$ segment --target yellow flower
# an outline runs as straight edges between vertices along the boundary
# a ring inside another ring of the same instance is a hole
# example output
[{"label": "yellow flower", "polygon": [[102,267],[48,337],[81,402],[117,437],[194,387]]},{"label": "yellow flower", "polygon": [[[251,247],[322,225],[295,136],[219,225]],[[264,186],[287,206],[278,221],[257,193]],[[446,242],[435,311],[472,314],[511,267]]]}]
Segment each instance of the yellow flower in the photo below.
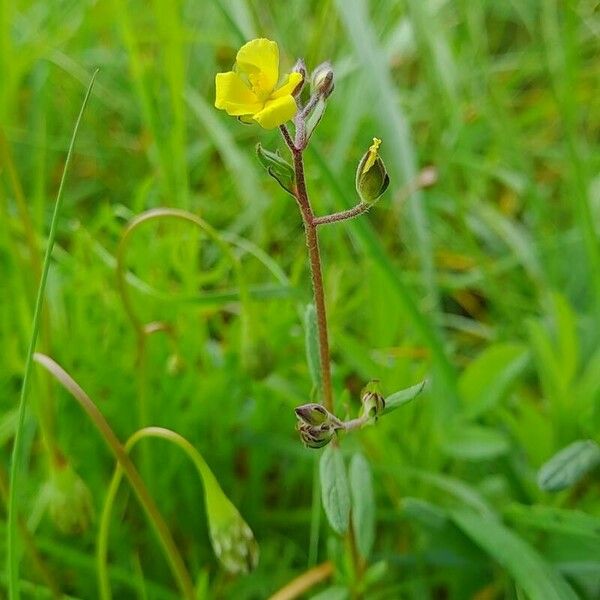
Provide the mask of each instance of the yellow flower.
[{"label": "yellow flower", "polygon": [[262,38],[249,41],[238,51],[234,71],[216,74],[216,92],[215,107],[226,111],[229,115],[239,117],[246,122],[255,121],[264,128],[269,129],[275,128],[293,118],[297,111],[297,105],[292,94],[302,80],[302,74],[295,72],[290,73],[281,86],[277,88],[279,77],[279,49],[276,43],[267,39]]}]

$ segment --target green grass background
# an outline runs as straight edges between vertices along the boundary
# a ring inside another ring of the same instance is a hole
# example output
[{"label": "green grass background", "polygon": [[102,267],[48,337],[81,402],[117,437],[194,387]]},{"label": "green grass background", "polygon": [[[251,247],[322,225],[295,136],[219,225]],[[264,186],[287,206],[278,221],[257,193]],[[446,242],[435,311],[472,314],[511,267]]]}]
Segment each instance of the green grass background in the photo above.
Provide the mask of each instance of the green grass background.
[{"label": "green grass background", "polygon": [[[433,385],[417,401],[346,440],[344,449],[361,448],[373,466],[379,524],[373,560],[387,559],[388,573],[369,598],[521,598],[510,559],[501,559],[502,538],[490,548],[446,516],[466,507],[490,521],[490,537],[500,522],[538,552],[584,599],[600,597],[600,537],[597,523],[581,530],[540,526],[540,505],[600,517],[598,474],[559,494],[541,493],[534,480],[538,468],[562,447],[579,438],[600,439],[600,249],[597,242],[600,223],[600,12],[596,1],[340,0],[336,1],[0,0],[0,435],[4,497],[19,392],[45,238],[74,120],[93,69],[101,70],[82,125],[67,185],[50,275],[39,348],[60,362],[93,398],[122,440],[144,424],[167,426],[187,437],[202,453],[254,531],[262,548],[259,568],[248,577],[233,579],[220,570],[208,543],[200,482],[184,457],[160,442],[147,442],[134,454],[191,570],[210,598],[263,598],[328,555],[328,529],[313,494],[316,452],[303,449],[295,431],[294,407],[310,400],[310,377],[305,357],[302,315],[310,293],[301,221],[295,204],[260,168],[253,145],[282,148],[278,134],[241,124],[213,108],[215,72],[230,69],[239,45],[261,35],[279,42],[284,70],[303,56],[310,68],[329,58],[335,66],[336,88],[307,156],[307,180],[320,215],[354,205],[354,167],[375,136],[383,139],[382,154],[391,176],[390,189],[368,216],[321,230],[337,407],[340,414],[357,412],[361,385],[376,377],[387,394],[430,376]],[[91,489],[98,513],[114,464],[102,440],[70,397],[36,367],[25,431],[27,454],[19,505],[38,552],[60,589],[80,599],[96,598],[94,551],[96,523],[78,537],[59,534],[45,513],[40,492],[48,476],[48,454],[37,423],[45,418],[66,457]],[[125,484],[117,501],[110,543],[111,578],[116,598],[174,598],[175,588],[152,533]],[[118,243],[128,221],[146,209],[165,206],[191,210],[233,241],[252,297],[242,308],[234,277],[217,247],[184,222],[148,223],[134,234],[126,259],[130,294],[139,320],[167,322],[174,334],[149,336],[144,370],[136,359],[136,337],[118,292],[115,267]],[[21,574],[33,597],[49,597],[29,553],[24,553]],[[438,183],[405,199],[404,188],[429,164],[436,168]]]}]

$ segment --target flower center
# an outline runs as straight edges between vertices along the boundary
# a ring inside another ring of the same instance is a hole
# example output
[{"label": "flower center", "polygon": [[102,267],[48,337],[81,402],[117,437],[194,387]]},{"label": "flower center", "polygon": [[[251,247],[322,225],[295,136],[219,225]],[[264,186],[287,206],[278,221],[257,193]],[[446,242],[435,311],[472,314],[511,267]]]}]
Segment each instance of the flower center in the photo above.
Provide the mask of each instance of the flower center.
[{"label": "flower center", "polygon": [[261,102],[265,102],[271,94],[272,90],[268,84],[267,78],[263,72],[259,71],[260,72],[249,74],[248,76],[253,92]]}]

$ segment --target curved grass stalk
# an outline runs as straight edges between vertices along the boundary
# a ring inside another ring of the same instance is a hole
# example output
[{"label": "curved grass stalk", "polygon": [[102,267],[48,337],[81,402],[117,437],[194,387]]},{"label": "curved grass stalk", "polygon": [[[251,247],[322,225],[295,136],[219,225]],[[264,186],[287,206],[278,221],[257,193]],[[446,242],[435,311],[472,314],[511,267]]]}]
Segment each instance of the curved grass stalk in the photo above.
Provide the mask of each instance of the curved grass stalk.
[{"label": "curved grass stalk", "polygon": [[[157,331],[144,324],[137,314],[130,296],[126,278],[127,271],[125,262],[128,248],[132,237],[139,227],[151,221],[173,219],[184,221],[192,224],[198,228],[217,244],[231,265],[239,291],[242,307],[241,316],[242,322],[241,327],[240,344],[242,351],[242,357],[246,355],[245,349],[249,338],[249,291],[242,274],[241,266],[238,259],[227,242],[225,242],[218,232],[202,219],[194,214],[182,209],[164,208],[158,208],[149,210],[133,218],[127,225],[119,242],[116,254],[116,264],[117,288],[125,311],[135,331],[137,343],[137,355],[136,359],[138,383],[137,405],[138,415],[138,423],[140,427],[147,425],[149,420],[147,396],[146,353],[146,342],[147,336]],[[141,471],[145,476],[149,476],[150,462],[149,456],[145,452],[141,458]],[[170,329],[166,326],[161,329],[169,333]],[[221,269],[218,269],[217,277],[221,275]]]},{"label": "curved grass stalk", "polygon": [[114,455],[128,480],[156,534],[168,563],[182,595],[187,600],[193,600],[195,596],[191,578],[166,523],[142,479],[127,453],[108,423],[93,401],[69,374],[57,363],[51,358],[43,354],[35,353],[33,359],[49,371],[52,376],[67,390],[80,405],[94,424]]},{"label": "curved grass stalk", "polygon": [[95,80],[98,71],[96,70],[92,77],[83,100],[74,128],[66,158],[53,212],[42,268],[41,276],[36,298],[33,317],[32,332],[27,352],[19,401],[17,427],[15,433],[11,463],[10,480],[10,490],[8,503],[7,536],[8,586],[10,600],[16,600],[20,599],[19,582],[19,554],[17,546],[18,537],[17,532],[18,525],[17,504],[19,489],[18,467],[22,460],[23,450],[23,432],[27,402],[27,396],[34,353],[40,329],[44,296],[49,270],[51,256],[55,241],[58,221],[62,204],[64,186],[68,169],[70,165],[78,132]]},{"label": "curved grass stalk", "polygon": [[249,296],[242,273],[239,261],[227,242],[226,243],[220,234],[201,218],[185,210],[168,208],[158,208],[149,210],[137,216],[129,222],[120,240],[116,254],[117,266],[117,280],[118,290],[125,310],[138,336],[138,343],[142,344],[145,335],[144,326],[135,311],[129,293],[126,278],[125,258],[127,249],[133,233],[143,224],[153,220],[164,219],[176,219],[186,221],[201,229],[206,235],[218,245],[229,260],[233,269],[240,292],[241,301],[243,305],[248,301]]},{"label": "curved grass stalk", "polygon": [[[257,547],[253,537],[248,536],[249,528],[243,521],[237,510],[225,495],[210,468],[200,453],[186,438],[171,430],[160,427],[146,427],[135,432],[127,441],[124,448],[128,454],[141,439],[152,438],[162,438],[172,443],[184,451],[193,462],[204,485],[207,515],[211,533],[211,539],[216,554],[230,570],[241,570],[247,565],[231,567],[223,557],[223,548],[219,549],[218,545],[221,541],[222,532],[218,531],[222,523],[231,521],[240,526],[246,535],[244,550],[237,558],[246,559],[249,567],[253,567],[257,558]],[[112,600],[107,565],[107,555],[109,528],[114,502],[123,474],[123,468],[117,463],[106,495],[99,526],[96,549],[96,558],[99,590],[101,600]]]}]

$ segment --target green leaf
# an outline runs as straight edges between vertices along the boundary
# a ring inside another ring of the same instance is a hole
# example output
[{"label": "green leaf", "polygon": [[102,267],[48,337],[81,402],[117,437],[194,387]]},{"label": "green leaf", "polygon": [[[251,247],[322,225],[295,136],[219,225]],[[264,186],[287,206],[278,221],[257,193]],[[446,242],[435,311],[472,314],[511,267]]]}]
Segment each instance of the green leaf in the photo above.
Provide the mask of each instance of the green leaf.
[{"label": "green leaf", "polygon": [[308,304],[306,308],[304,317],[305,333],[305,347],[308,366],[311,377],[314,387],[319,391],[322,387],[322,375],[320,367],[319,344],[317,318],[314,304]]},{"label": "green leaf", "polygon": [[320,475],[323,507],[332,529],[339,534],[343,534],[348,530],[351,504],[348,480],[344,463],[341,453],[338,447],[331,445],[324,451],[320,461]]},{"label": "green leaf", "polygon": [[359,552],[365,558],[369,557],[375,537],[375,500],[373,488],[371,468],[365,457],[357,452],[352,458],[349,472],[352,503],[352,521],[356,540]]},{"label": "green leaf", "polygon": [[365,572],[363,578],[364,585],[368,587],[375,585],[381,582],[381,581],[385,576],[388,570],[388,563],[384,560],[382,560],[376,563],[375,563],[368,568]]},{"label": "green leaf", "polygon": [[450,512],[452,518],[457,525],[466,535],[506,569],[531,600],[577,600],[578,597],[566,580],[556,571],[526,542],[516,534],[494,519],[485,518],[464,509]]},{"label": "green leaf", "polygon": [[423,380],[423,381],[409,388],[396,392],[385,398],[385,407],[382,413],[384,415],[398,408],[403,405],[408,403],[418,396],[425,388],[428,380]]},{"label": "green leaf", "polygon": [[440,530],[449,522],[447,512],[442,508],[426,500],[420,498],[406,497],[402,501],[404,512],[409,519],[420,523],[429,529]]},{"label": "green leaf", "polygon": [[450,495],[460,502],[462,506],[468,506],[479,514],[492,518],[494,518],[496,514],[494,510],[479,491],[463,480],[447,475],[428,471],[421,469],[408,467],[404,470],[407,475],[433,487],[442,493],[444,497]]},{"label": "green leaf", "polygon": [[310,600],[347,600],[349,597],[348,590],[344,587],[339,585],[335,585],[328,588],[322,591],[315,595],[311,596]]},{"label": "green leaf", "polygon": [[574,509],[563,509],[540,505],[529,506],[518,504],[512,504],[505,512],[505,516],[513,522],[545,531],[596,539],[600,541],[600,518],[588,514]]},{"label": "green leaf", "polygon": [[474,461],[483,460],[489,460],[506,453],[510,447],[509,442],[506,436],[498,430],[482,426],[459,423],[449,428],[446,432],[442,443],[442,447],[446,454],[455,458]]},{"label": "green leaf", "polygon": [[306,127],[306,131],[307,141],[309,140],[323,116],[327,105],[326,99],[321,97],[318,101],[307,120]]},{"label": "green leaf", "polygon": [[284,190],[294,196],[295,184],[295,174],[292,165],[281,156],[278,151],[274,152],[264,149],[259,142],[256,146],[256,152],[259,160],[265,168],[270,176],[275,179]]},{"label": "green leaf", "polygon": [[575,484],[590,471],[600,464],[600,448],[597,443],[592,440],[578,440],[558,452],[540,468],[537,479],[538,485],[542,490],[552,492],[563,490]]},{"label": "green leaf", "polygon": [[579,350],[580,346],[578,337],[577,326],[577,320],[572,308],[566,298],[560,294],[554,292],[552,299],[553,318],[556,330],[557,354],[560,358],[561,366],[561,375],[566,384],[571,382],[576,375],[579,365]]},{"label": "green leaf", "polygon": [[524,345],[511,343],[499,343],[489,347],[480,354],[476,359],[472,361],[462,374],[459,381],[459,390],[466,407],[466,415],[471,418],[479,416],[500,403],[507,394],[512,386],[528,365],[530,358],[529,352]]}]

